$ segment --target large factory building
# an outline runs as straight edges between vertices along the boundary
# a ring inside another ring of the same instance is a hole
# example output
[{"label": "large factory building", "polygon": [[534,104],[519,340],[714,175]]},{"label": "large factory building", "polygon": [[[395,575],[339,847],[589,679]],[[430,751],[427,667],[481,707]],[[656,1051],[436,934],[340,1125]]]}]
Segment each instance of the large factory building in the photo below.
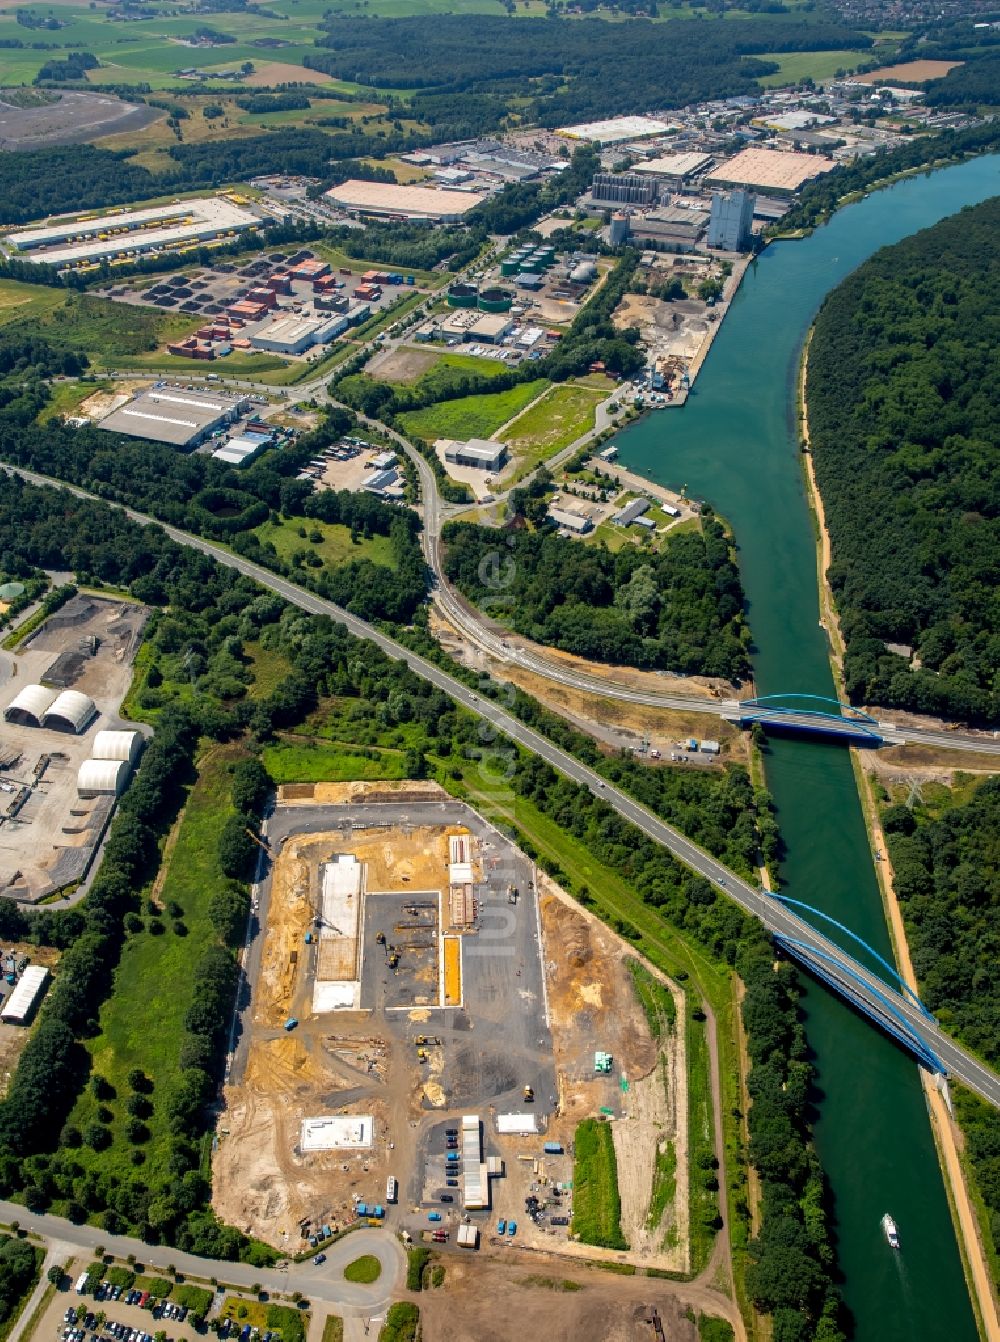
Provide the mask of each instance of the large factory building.
[{"label": "large factory building", "polygon": [[471,191],[438,189],[416,186],[408,186],[351,179],[331,189],[325,194],[332,203],[352,215],[406,219],[436,223],[456,222],[487,198],[485,193]]}]

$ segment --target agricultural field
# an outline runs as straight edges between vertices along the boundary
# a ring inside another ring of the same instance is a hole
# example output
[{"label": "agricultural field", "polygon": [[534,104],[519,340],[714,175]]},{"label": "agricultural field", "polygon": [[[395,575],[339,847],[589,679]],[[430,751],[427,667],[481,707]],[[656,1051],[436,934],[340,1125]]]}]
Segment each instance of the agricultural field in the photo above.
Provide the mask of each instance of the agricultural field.
[{"label": "agricultural field", "polygon": [[564,385],[554,388],[512,424],[502,435],[517,463],[512,479],[519,479],[594,427],[596,406],[605,398],[601,392],[585,386]]},{"label": "agricultural field", "polygon": [[775,62],[780,66],[778,71],[761,79],[761,83],[766,86],[779,86],[809,78],[818,82],[833,77],[838,70],[850,71],[867,58],[870,53],[848,50],[825,50],[812,52],[766,53],[755,59]]},{"label": "agricultural field", "polygon": [[441,402],[421,410],[408,412],[399,417],[406,432],[431,442],[439,438],[451,438],[463,441],[476,437],[489,438],[546,389],[547,383],[543,378],[501,392],[476,395],[457,400]]}]

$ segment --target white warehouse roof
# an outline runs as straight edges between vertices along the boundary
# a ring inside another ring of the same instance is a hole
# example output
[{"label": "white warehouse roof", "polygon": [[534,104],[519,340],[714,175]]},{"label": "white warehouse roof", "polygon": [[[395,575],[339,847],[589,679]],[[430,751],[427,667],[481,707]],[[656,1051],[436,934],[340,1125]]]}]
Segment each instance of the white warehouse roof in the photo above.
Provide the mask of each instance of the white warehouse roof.
[{"label": "white warehouse roof", "polygon": [[96,711],[94,701],[87,695],[79,691],[68,689],[60,692],[44,713],[42,726],[56,730],[69,730],[75,733],[82,731]]},{"label": "white warehouse roof", "polygon": [[95,737],[91,753],[94,760],[123,761],[133,764],[141,752],[142,746],[142,738],[140,732],[127,730],[105,730],[98,731]]},{"label": "white warehouse roof", "polygon": [[0,1013],[0,1021],[23,1024],[27,1021],[37,1000],[45,988],[50,972],[43,966],[33,965],[25,969],[17,985]]},{"label": "white warehouse roof", "polygon": [[4,716],[7,721],[27,725],[39,726],[46,711],[56,699],[56,692],[36,683],[26,686],[18,693],[5,710]]},{"label": "white warehouse roof", "polygon": [[78,774],[77,789],[80,796],[99,795],[120,795],[126,785],[130,771],[130,766],[128,760],[88,759],[81,764]]}]

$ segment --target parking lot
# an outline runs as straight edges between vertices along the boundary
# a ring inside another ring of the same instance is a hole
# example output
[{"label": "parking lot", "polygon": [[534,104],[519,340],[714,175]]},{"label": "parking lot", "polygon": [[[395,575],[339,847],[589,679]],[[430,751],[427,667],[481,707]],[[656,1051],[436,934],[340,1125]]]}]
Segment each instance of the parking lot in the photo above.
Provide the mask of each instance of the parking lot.
[{"label": "parking lot", "polygon": [[[117,1300],[112,1292],[97,1296],[78,1296],[70,1287],[57,1292],[39,1326],[38,1335],[41,1339],[53,1338],[60,1342],[153,1342],[154,1335],[163,1331],[172,1342],[193,1342],[199,1334],[183,1307],[168,1302],[159,1304],[152,1310],[146,1305],[138,1304],[141,1292],[122,1292],[120,1288],[114,1288],[119,1294]],[[81,1306],[87,1311],[80,1321],[76,1320],[77,1309]],[[233,1337],[239,1334],[233,1329]]]}]

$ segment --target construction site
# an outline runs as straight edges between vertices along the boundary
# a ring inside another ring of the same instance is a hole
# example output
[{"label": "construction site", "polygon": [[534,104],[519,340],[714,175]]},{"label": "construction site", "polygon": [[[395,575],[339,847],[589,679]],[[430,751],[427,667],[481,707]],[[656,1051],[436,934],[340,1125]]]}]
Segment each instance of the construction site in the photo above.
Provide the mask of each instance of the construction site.
[{"label": "construction site", "polygon": [[[385,1224],[416,1239],[455,1235],[464,1224],[478,1227],[481,1248],[497,1242],[495,1216],[523,1217],[522,1243],[596,1258],[604,1252],[572,1242],[572,1140],[578,1121],[602,1114],[615,1124],[625,1232],[643,1261],[683,1271],[687,1266],[686,1113],[683,1037],[653,1040],[635,994],[627,947],[538,873],[530,859],[477,813],[428,783],[286,785],[266,826],[261,877],[254,895],[255,922],[245,960],[247,990],[236,1025],[213,1164],[213,1201],[221,1217],[279,1248],[298,1253],[357,1221]],[[658,1149],[672,1141],[684,1175],[660,1222],[646,1226]]]}]

